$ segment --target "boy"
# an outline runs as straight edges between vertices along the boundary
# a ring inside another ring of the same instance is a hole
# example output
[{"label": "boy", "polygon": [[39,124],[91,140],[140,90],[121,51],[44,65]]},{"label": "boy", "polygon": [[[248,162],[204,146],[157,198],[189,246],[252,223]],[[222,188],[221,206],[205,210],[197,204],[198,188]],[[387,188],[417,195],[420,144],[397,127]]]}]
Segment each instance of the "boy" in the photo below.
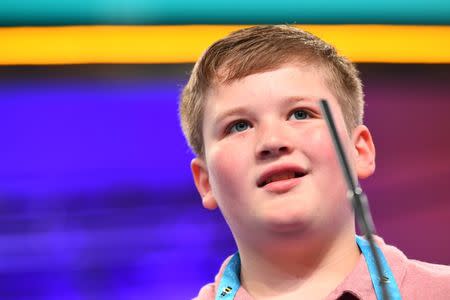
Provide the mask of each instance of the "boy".
[{"label": "boy", "polygon": [[[369,271],[371,259],[364,250],[364,240],[355,236],[354,215],[346,196],[346,185],[324,120],[318,105],[320,99],[327,99],[355,176],[366,178],[375,171],[375,148],[368,128],[363,125],[363,93],[357,70],[347,59],[337,54],[333,47],[311,34],[288,26],[256,26],[235,32],[210,46],[196,64],[181,99],[180,110],[183,131],[196,156],[191,163],[192,173],[204,207],[211,210],[219,207],[233,233],[239,252],[224,262],[215,282],[202,288],[197,299],[376,299],[380,281]],[[385,279],[389,284],[393,294],[402,295],[403,299],[448,299],[450,292],[450,270],[446,267],[410,261],[398,250],[377,239],[378,244],[389,264]]]}]

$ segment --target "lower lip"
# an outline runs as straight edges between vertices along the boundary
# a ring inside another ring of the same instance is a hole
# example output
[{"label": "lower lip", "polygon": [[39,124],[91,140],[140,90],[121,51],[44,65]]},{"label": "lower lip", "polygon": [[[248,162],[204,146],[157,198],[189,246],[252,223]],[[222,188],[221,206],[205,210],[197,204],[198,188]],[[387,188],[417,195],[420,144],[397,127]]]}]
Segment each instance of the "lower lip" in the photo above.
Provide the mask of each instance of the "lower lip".
[{"label": "lower lip", "polygon": [[284,180],[276,181],[270,183],[263,186],[263,189],[270,192],[277,193],[282,193],[287,192],[299,184],[303,177],[296,177],[298,178],[293,178]]}]

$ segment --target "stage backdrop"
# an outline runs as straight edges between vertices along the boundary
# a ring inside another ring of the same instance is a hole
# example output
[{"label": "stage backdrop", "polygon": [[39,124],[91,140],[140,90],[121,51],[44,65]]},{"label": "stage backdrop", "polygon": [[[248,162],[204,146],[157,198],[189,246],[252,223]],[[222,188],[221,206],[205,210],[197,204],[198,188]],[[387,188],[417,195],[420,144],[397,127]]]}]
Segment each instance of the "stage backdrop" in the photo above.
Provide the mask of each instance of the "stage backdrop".
[{"label": "stage backdrop", "polygon": [[[192,157],[180,130],[177,113],[177,101],[192,65],[88,65],[0,67],[0,299],[191,299],[202,285],[213,280],[222,260],[236,250],[231,235],[219,213],[204,210],[191,178],[189,164]],[[410,257],[437,263],[450,264],[450,235],[446,234],[450,226],[450,118],[450,106],[448,77],[450,65],[416,65],[360,64],[367,102],[366,124],[371,128],[377,148],[377,170],[375,175],[362,183],[369,198],[378,232],[388,242],[400,247]]]}]

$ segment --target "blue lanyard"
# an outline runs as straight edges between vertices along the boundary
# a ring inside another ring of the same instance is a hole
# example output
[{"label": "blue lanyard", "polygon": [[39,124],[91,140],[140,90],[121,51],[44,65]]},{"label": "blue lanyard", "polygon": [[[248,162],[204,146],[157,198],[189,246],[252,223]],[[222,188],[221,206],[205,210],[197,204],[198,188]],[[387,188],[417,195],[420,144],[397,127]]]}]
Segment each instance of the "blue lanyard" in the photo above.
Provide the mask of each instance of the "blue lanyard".
[{"label": "blue lanyard", "polygon": [[361,251],[364,256],[369,272],[374,289],[378,300],[383,300],[382,291],[382,284],[385,284],[390,300],[402,300],[401,295],[393,274],[380,248],[376,246],[381,262],[382,267],[384,274],[379,278],[376,274],[378,273],[376,268],[375,259],[370,247],[370,244],[366,240],[359,236],[356,236],[356,241]]},{"label": "blue lanyard", "polygon": [[[241,265],[239,253],[235,253],[225,268],[222,278],[217,289],[216,300],[233,300],[240,286],[240,265]],[[375,261],[368,242],[364,239],[362,237],[356,236],[356,241],[365,259],[376,295],[378,300],[383,300],[381,284],[381,279],[376,276],[377,273],[376,268]],[[376,247],[377,251],[378,251],[385,274],[382,276],[387,288],[391,300],[401,300],[400,292],[392,272],[381,250],[377,245]]]},{"label": "blue lanyard", "polygon": [[237,251],[233,256],[227,265],[225,269],[221,280],[218,287],[216,296],[216,300],[233,300],[240,286],[240,265],[241,265],[239,253]]}]

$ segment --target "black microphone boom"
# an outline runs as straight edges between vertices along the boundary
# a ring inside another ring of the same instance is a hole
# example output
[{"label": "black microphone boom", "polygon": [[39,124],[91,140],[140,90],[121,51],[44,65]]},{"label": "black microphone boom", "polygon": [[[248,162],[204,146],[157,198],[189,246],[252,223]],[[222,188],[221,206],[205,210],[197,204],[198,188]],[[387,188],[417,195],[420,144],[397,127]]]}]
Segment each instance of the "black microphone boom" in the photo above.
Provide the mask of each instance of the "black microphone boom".
[{"label": "black microphone boom", "polygon": [[381,282],[383,299],[388,300],[391,298],[388,293],[386,286],[386,282],[383,279],[384,272],[378,252],[376,249],[373,234],[375,232],[375,228],[368,204],[367,197],[360,187],[356,177],[353,176],[335,125],[327,100],[321,99],[320,102],[320,107],[325,120],[329,129],[344,176],[348,187],[348,197],[350,200],[357,217],[359,227],[361,231],[365,236],[370,246],[370,248],[375,260],[376,269]]}]

